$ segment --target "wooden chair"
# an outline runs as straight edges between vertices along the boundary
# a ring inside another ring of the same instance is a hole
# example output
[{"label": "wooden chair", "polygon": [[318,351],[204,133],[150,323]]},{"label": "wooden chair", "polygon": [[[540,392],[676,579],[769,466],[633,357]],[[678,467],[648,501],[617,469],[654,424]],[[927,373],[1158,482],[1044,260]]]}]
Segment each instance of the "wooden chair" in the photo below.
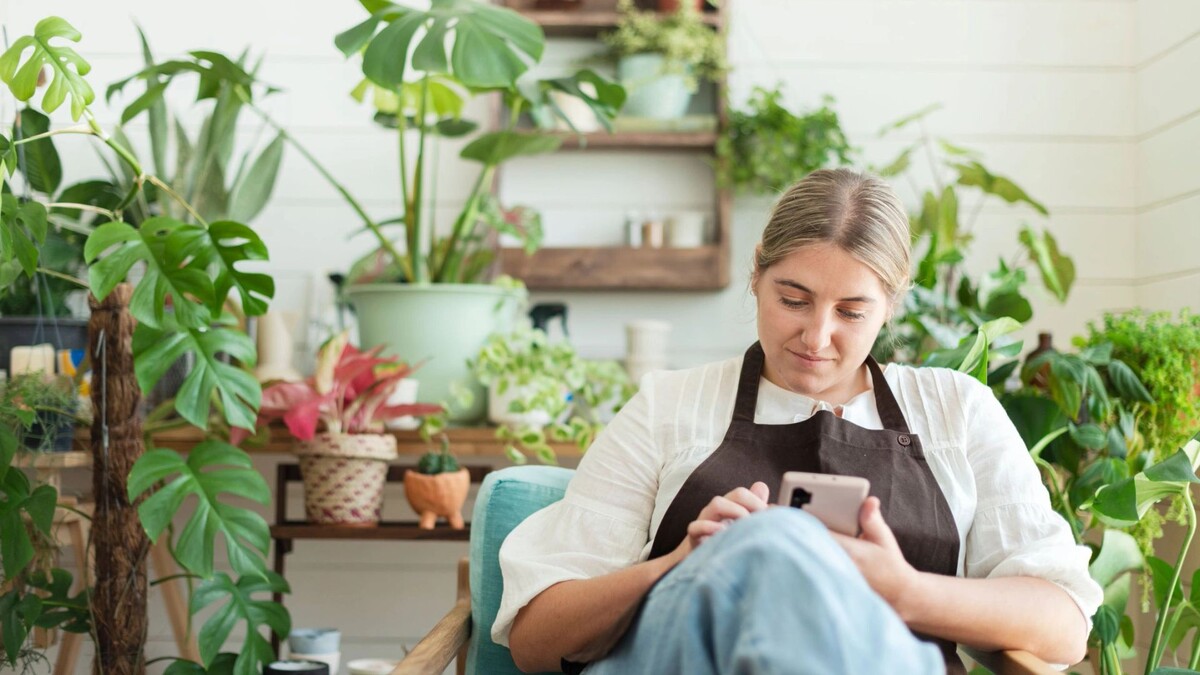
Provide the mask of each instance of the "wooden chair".
[{"label": "wooden chair", "polygon": [[[390,675],[440,675],[457,656],[457,675],[472,675],[498,672],[496,661],[483,665],[483,659],[503,659],[507,651],[490,641],[489,630],[476,631],[474,627],[492,623],[497,607],[482,605],[498,604],[499,568],[496,556],[504,535],[529,514],[560,498],[571,471],[554,467],[514,467],[491,473],[484,481],[477,497],[471,531],[471,554],[459,562],[455,605],[408,654]],[[984,652],[963,648],[970,658],[997,675],[1060,675],[1058,671],[1026,651]],[[482,587],[472,588],[472,578]],[[511,666],[510,656],[503,667]]]}]

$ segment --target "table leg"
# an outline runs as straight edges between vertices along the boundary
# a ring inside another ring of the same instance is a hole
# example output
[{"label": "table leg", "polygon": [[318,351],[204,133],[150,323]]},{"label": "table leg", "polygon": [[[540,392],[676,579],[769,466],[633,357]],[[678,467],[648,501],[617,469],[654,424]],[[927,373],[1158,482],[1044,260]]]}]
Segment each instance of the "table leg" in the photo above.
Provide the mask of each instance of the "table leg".
[{"label": "table leg", "polygon": [[[274,570],[280,577],[284,577],[285,569],[285,556],[292,551],[293,545],[293,540],[277,538],[274,541],[273,564]],[[281,656],[280,651],[281,637],[273,629],[271,632],[271,645],[276,656]],[[283,602],[283,594],[275,591],[272,595],[273,602],[282,606]]]}]

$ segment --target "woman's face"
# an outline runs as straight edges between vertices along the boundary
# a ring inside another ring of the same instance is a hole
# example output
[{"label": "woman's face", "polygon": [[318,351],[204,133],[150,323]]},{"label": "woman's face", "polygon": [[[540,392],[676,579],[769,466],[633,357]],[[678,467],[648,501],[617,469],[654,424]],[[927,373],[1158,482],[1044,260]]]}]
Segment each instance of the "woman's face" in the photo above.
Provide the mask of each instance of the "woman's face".
[{"label": "woman's face", "polygon": [[864,389],[867,382],[860,370],[881,328],[890,316],[889,297],[879,277],[869,268],[838,247],[830,244],[815,244],[800,248],[756,276],[753,286],[757,298],[758,334],[766,357],[764,377],[780,387],[836,405],[841,405]]}]

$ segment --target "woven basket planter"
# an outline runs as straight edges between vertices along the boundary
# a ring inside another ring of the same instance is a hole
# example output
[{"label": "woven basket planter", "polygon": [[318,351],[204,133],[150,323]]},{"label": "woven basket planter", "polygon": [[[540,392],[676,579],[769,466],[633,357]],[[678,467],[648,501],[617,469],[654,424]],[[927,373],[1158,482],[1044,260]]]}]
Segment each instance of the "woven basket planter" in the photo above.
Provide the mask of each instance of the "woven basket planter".
[{"label": "woven basket planter", "polygon": [[294,450],[298,457],[304,485],[305,509],[308,522],[321,524],[372,525],[380,520],[383,492],[389,462],[397,457],[395,437],[390,434],[337,434],[325,432],[318,434],[308,441],[297,441]]},{"label": "woven basket planter", "polygon": [[439,516],[446,516],[452,529],[464,529],[464,523],[461,511],[470,487],[470,473],[465,467],[457,471],[431,475],[423,474],[411,469],[407,470],[404,477],[405,495],[411,507],[419,516],[419,528],[424,529],[433,529]]}]

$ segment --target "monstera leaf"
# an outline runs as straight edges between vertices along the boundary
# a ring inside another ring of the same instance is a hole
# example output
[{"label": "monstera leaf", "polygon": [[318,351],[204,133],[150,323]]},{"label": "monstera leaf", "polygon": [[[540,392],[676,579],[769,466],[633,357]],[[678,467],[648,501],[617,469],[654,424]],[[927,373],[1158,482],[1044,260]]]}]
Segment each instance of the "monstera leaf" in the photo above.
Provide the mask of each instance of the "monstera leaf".
[{"label": "monstera leaf", "polygon": [[[62,38],[76,43],[83,37],[74,27],[60,17],[48,17],[36,23],[34,35],[19,37],[0,58],[0,80],[4,81],[18,100],[27,101],[35,94],[40,74],[48,67],[52,74],[42,102],[43,111],[53,113],[70,95],[72,118],[78,120],[86,107],[94,100],[94,92],[83,78],[90,70],[90,65],[69,46],[58,46],[50,44],[51,39]],[[22,63],[21,58],[27,50],[33,50],[28,60]]]},{"label": "monstera leaf", "polygon": [[[154,328],[163,327],[169,297],[176,321],[185,328],[205,328],[211,321],[210,307],[214,299],[213,283],[203,269],[191,264],[184,265],[180,243],[172,244],[171,236],[178,230],[183,230],[174,242],[187,238],[189,230],[204,229],[197,225],[190,225],[166,216],[148,218],[138,229],[124,222],[111,222],[100,226],[90,235],[85,245],[85,259],[89,264],[89,284],[94,295],[101,300],[125,279],[131,267],[138,262],[146,263],[145,275],[135,289],[130,302],[130,311],[140,324]],[[110,249],[109,253],[97,262],[100,254]]]},{"label": "monstera leaf", "polygon": [[241,497],[264,505],[270,502],[270,491],[263,477],[253,469],[249,455],[237,448],[219,441],[206,441],[196,446],[185,459],[175,450],[156,449],[146,453],[136,462],[129,476],[128,489],[131,502],[163,480],[169,481],[146,499],[137,509],[147,536],[154,542],[168,526],[187,497],[193,496],[197,499],[194,511],[175,542],[174,552],[181,565],[189,571],[206,578],[213,576],[214,544],[218,533],[224,537],[231,567],[238,573],[266,578],[267,572],[261,554],[265,555],[270,542],[269,527],[263,518],[252,510],[228,504],[228,497]]},{"label": "monstera leaf", "polygon": [[207,228],[191,226],[178,228],[168,237],[167,248],[170,259],[190,260],[193,266],[205,269],[212,274],[213,286],[211,310],[218,314],[230,290],[236,288],[241,298],[246,315],[262,315],[275,291],[274,279],[268,274],[246,272],[235,268],[242,261],[266,261],[268,256],[267,247],[253,229],[241,223],[230,221],[219,221],[211,224]]},{"label": "monstera leaf", "polygon": [[[412,68],[425,73],[444,73],[471,88],[510,88],[528,68],[528,60],[539,61],[544,47],[544,35],[540,27],[512,10],[480,2],[464,2],[460,0],[432,0],[429,10],[416,10],[385,2],[365,21],[338,35],[334,43],[348,58],[363,49],[363,73],[373,82],[383,87],[396,88],[403,84],[411,56]],[[424,33],[414,49],[414,38],[422,28]],[[381,22],[388,24],[376,35],[375,30]],[[446,51],[448,39],[453,42],[448,56]]]},{"label": "monstera leaf", "polygon": [[205,428],[208,422],[211,395],[215,392],[220,398],[225,420],[230,426],[254,430],[257,409],[261,402],[261,387],[255,378],[245,370],[224,361],[220,355],[224,353],[248,367],[255,365],[256,355],[253,343],[247,334],[226,327],[185,328],[178,326],[168,315],[164,331],[142,324],[138,325],[134,334],[135,373],[142,391],[149,391],[179,359],[191,354],[194,360],[191,369],[176,395],[175,408],[185,420],[198,427]]},{"label": "monstera leaf", "polygon": [[266,600],[257,600],[252,596],[257,593],[291,592],[287,582],[280,576],[272,572],[266,572],[264,577],[240,577],[236,583],[226,574],[219,572],[200,585],[192,596],[190,610],[193,615],[225,598],[228,602],[213,613],[201,628],[198,639],[202,662],[210,666],[220,657],[219,650],[239,621],[246,624],[246,641],[233,666],[234,675],[255,675],[260,672],[261,664],[274,660],[274,654],[269,642],[260,635],[259,627],[268,626],[277,634],[286,635],[290,632],[291,621],[287,611],[282,605]]}]

